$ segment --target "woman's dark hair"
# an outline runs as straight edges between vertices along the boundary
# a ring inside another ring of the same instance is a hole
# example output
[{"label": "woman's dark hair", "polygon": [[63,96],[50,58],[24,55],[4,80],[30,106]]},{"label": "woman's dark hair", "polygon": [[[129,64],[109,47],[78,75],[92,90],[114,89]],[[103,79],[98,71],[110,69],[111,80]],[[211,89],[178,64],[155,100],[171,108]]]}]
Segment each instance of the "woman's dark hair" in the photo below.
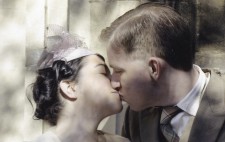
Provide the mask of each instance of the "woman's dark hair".
[{"label": "woman's dark hair", "polygon": [[41,119],[46,120],[52,125],[56,125],[59,113],[62,108],[63,105],[60,100],[58,95],[59,91],[59,84],[61,80],[75,81],[76,83],[78,80],[78,75],[79,71],[82,67],[82,62],[81,62],[83,58],[78,58],[78,59],[67,62],[59,60],[54,62],[52,67],[50,68],[41,69],[37,71],[37,76],[36,80],[33,85],[32,92],[33,90],[33,98],[36,104],[36,107],[34,115],[37,119]]}]

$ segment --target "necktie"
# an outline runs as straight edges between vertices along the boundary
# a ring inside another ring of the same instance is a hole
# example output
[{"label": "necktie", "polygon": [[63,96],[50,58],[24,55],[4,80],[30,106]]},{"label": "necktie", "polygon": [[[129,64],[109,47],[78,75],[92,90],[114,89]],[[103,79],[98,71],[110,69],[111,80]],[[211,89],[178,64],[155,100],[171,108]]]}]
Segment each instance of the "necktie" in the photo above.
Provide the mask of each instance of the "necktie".
[{"label": "necktie", "polygon": [[180,111],[181,113],[181,109],[180,109],[177,107],[165,107],[167,108],[163,108],[161,116],[160,124],[160,128],[162,133],[165,137],[168,142],[179,142],[179,136],[174,132],[170,123],[170,122],[174,116],[176,116]]}]

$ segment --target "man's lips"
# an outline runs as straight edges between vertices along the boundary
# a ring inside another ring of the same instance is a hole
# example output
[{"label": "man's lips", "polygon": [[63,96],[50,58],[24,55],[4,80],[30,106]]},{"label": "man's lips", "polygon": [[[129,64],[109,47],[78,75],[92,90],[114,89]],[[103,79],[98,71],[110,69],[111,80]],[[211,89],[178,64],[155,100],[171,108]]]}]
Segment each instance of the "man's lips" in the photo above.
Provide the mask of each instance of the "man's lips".
[{"label": "man's lips", "polygon": [[112,93],[119,96],[119,97],[122,102],[123,98],[119,93],[120,92],[114,91]]}]

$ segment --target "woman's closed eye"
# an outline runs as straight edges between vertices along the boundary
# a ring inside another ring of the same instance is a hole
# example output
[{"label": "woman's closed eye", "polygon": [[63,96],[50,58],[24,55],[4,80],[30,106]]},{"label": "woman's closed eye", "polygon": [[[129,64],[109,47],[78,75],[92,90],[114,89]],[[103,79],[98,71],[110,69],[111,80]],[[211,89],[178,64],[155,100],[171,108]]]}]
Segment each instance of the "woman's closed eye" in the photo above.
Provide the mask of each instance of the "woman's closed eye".
[{"label": "woman's closed eye", "polygon": [[98,67],[99,71],[100,74],[105,76],[109,78],[110,76],[110,71],[108,67],[104,64],[101,64],[98,66],[99,68]]},{"label": "woman's closed eye", "polygon": [[110,77],[110,71],[107,71],[107,69],[104,69],[99,73],[107,77]]},{"label": "woman's closed eye", "polygon": [[108,73],[104,72],[99,73],[105,76],[107,76],[107,74]]},{"label": "woman's closed eye", "polygon": [[113,70],[113,73],[115,74],[119,74],[123,71],[119,70]]}]

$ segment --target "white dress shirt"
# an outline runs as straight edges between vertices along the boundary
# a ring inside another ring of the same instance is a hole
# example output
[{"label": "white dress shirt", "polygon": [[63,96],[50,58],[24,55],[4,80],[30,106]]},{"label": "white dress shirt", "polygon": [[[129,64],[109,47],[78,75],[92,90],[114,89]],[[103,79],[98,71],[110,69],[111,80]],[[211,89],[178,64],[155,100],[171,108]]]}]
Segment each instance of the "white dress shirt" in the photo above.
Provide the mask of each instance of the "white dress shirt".
[{"label": "white dress shirt", "polygon": [[191,117],[195,117],[197,113],[204,91],[207,85],[210,78],[210,74],[207,74],[207,75],[203,72],[199,66],[195,65],[193,65],[196,70],[198,71],[199,75],[198,79],[191,91],[176,105],[176,106],[183,110],[182,112],[178,114],[171,120],[171,124],[173,128],[173,129],[180,138],[182,134],[185,129],[185,127],[190,119]]}]

